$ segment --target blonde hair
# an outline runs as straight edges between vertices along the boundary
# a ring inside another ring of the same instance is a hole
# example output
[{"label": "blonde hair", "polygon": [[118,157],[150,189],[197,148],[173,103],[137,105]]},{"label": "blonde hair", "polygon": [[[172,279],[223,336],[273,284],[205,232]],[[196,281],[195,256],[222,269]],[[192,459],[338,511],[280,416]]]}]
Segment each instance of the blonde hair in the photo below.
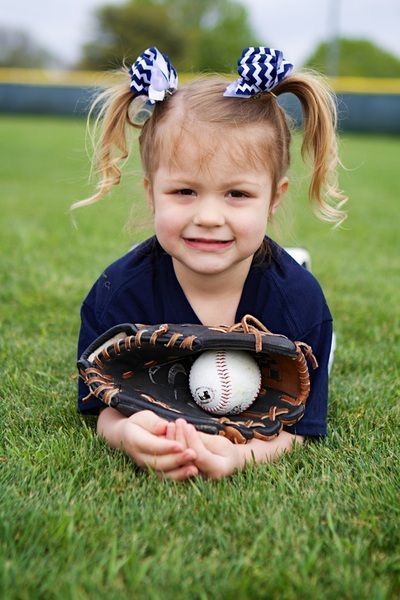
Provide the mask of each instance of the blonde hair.
[{"label": "blonde hair", "polygon": [[[223,139],[245,127],[253,127],[254,137],[244,137],[237,152],[245,152],[246,160],[268,165],[274,188],[287,171],[290,163],[291,121],[276,99],[281,94],[292,93],[299,99],[303,112],[303,138],[301,152],[304,161],[311,160],[312,170],[309,192],[309,197],[319,218],[337,224],[345,220],[346,214],[341,207],[348,198],[338,189],[337,168],[340,164],[336,136],[337,114],[334,94],[321,76],[310,72],[294,72],[275,87],[273,93],[261,93],[249,99],[224,97],[223,93],[230,80],[220,76],[204,76],[190,82],[162,102],[157,102],[152,115],[141,128],[139,139],[140,155],[145,175],[150,181],[162,158],[172,160],[182,133],[194,125],[209,126],[207,130],[216,140],[223,130]],[[95,130],[100,126],[100,133],[95,149],[94,160],[99,176],[97,191],[90,197],[74,204],[72,209],[98,201],[120,182],[122,164],[129,156],[129,134],[135,126],[131,118],[135,105],[129,85],[129,73],[124,69],[127,82],[106,90],[98,96],[91,109],[89,117],[98,111],[95,123]],[[235,149],[230,152],[234,159]]]}]

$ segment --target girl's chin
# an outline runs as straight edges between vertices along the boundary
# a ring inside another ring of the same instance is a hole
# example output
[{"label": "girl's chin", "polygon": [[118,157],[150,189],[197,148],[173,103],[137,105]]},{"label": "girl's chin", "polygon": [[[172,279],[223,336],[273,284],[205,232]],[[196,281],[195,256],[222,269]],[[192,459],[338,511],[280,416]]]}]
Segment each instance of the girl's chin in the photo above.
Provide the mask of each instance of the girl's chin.
[{"label": "girl's chin", "polygon": [[247,275],[253,256],[245,257],[241,260],[237,257],[232,257],[228,254],[219,253],[193,252],[181,253],[172,257],[176,273],[182,276],[186,273],[203,277],[204,276],[230,275],[232,282],[236,276],[240,277],[244,274]]}]

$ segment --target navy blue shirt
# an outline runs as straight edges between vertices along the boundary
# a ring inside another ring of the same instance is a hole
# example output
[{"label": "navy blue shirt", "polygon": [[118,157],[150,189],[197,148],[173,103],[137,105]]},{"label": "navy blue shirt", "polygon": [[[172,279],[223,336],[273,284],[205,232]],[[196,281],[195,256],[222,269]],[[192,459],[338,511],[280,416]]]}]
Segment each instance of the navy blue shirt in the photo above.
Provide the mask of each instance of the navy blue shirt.
[{"label": "navy blue shirt", "polygon": [[[245,282],[234,322],[239,322],[245,314],[252,314],[274,333],[282,334],[296,341],[303,341],[311,346],[320,366],[311,375],[311,391],[303,418],[296,425],[285,428],[290,432],[308,436],[326,436],[326,424],[328,393],[328,364],[332,334],[332,319],[320,286],[314,276],[300,265],[286,252],[269,239],[273,259],[256,264],[254,260]],[[81,325],[78,348],[78,357],[95,338],[114,325],[126,322],[149,324],[166,323],[200,323],[176,277],[171,258],[152,237],[130,251],[108,267],[92,287],[81,308]],[[104,405],[93,396],[81,401],[90,391],[80,379],[78,406],[80,412],[97,413]]]}]

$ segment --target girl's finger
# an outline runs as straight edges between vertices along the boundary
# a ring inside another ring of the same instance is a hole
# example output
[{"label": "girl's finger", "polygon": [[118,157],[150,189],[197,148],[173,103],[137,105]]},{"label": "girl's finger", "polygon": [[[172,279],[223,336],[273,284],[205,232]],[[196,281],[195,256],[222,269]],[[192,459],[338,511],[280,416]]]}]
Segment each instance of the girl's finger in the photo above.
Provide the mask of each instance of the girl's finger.
[{"label": "girl's finger", "polygon": [[199,475],[199,472],[196,466],[192,464],[175,469],[170,471],[164,472],[157,472],[158,477],[162,479],[171,479],[177,481],[182,481],[192,477],[195,477]]},{"label": "girl's finger", "polygon": [[185,436],[188,446],[195,451],[196,455],[196,464],[201,470],[209,465],[210,461],[215,458],[211,452],[207,449],[202,440],[199,433],[192,424],[186,424],[185,431]]},{"label": "girl's finger", "polygon": [[175,423],[171,422],[170,421],[167,425],[166,429],[165,434],[166,439],[171,440],[177,441],[176,438],[176,428]]},{"label": "girl's finger", "polygon": [[174,440],[170,440],[163,437],[159,437],[138,426],[132,425],[126,436],[126,450],[140,451],[140,453],[152,456],[163,455],[174,453],[181,453],[184,448],[179,443]]},{"label": "girl's finger", "polygon": [[[168,423],[164,421],[160,421],[156,423],[155,423],[152,429],[152,433],[157,436],[166,435],[166,433],[169,423]],[[174,438],[169,438],[172,439]]]},{"label": "girl's finger", "polygon": [[168,421],[155,414],[155,413],[149,410],[143,410],[145,411],[140,411],[130,416],[129,420],[138,425],[149,432],[158,435],[164,435],[168,424]]},{"label": "girl's finger", "polygon": [[188,446],[185,433],[185,430],[187,423],[184,419],[177,419],[175,425],[176,423],[176,441],[181,444],[183,448],[187,448]]},{"label": "girl's finger", "polygon": [[203,449],[206,450],[202,440],[199,433],[193,425],[185,423],[184,429],[185,441],[187,445],[193,448],[196,447],[202,451]]},{"label": "girl's finger", "polygon": [[160,455],[147,455],[143,454],[141,458],[142,464],[146,465],[149,468],[158,471],[169,472],[180,468],[181,467],[188,466],[195,460],[196,456],[195,452],[191,449],[188,449],[178,454]]}]

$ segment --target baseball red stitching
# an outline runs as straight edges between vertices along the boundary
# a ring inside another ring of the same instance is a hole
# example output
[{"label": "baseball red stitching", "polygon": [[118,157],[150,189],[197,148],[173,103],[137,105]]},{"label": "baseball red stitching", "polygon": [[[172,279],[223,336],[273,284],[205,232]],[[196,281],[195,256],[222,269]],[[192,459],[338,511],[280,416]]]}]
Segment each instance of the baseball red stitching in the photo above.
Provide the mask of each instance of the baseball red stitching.
[{"label": "baseball red stitching", "polygon": [[208,412],[213,412],[222,410],[226,408],[231,398],[232,394],[232,385],[229,373],[226,362],[226,355],[225,351],[216,351],[216,362],[217,374],[219,379],[221,383],[221,399],[217,406]]}]

